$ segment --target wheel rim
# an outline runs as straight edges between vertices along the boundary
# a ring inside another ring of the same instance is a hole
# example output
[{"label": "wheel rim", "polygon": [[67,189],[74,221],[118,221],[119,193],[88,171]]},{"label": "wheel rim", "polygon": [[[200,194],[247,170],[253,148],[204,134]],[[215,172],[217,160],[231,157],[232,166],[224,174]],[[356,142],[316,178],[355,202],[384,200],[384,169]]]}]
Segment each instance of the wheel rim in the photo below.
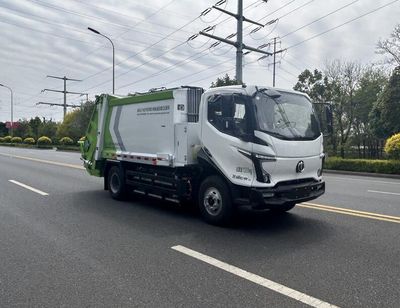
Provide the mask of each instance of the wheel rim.
[{"label": "wheel rim", "polygon": [[111,176],[110,183],[110,188],[113,193],[118,193],[118,192],[120,188],[120,181],[119,176],[115,173],[114,172]]},{"label": "wheel rim", "polygon": [[220,193],[217,188],[211,187],[206,190],[206,191],[204,195],[203,203],[206,210],[210,215],[215,216],[216,216],[221,212],[222,208],[222,198]]}]

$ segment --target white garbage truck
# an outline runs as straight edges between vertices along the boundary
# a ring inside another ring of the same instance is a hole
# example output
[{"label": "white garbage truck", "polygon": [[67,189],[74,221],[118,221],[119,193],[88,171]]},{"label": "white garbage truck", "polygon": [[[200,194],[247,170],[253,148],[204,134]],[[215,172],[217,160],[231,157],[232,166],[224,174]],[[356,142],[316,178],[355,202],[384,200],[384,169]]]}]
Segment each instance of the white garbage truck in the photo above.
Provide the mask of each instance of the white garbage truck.
[{"label": "white garbage truck", "polygon": [[104,178],[104,189],[109,190],[112,198],[121,199],[133,191],[184,203],[196,202],[205,221],[214,224],[224,224],[230,221],[237,207],[248,206],[257,209],[268,209],[275,212],[284,212],[293,208],[297,203],[314,199],[324,194],[325,186],[322,175],[324,161],[323,136],[311,99],[305,93],[260,86],[237,85],[210,89],[205,91],[201,88],[188,86],[120,97],[107,94],[97,96],[95,107],[84,141],[81,145],[82,159],[89,174]]}]

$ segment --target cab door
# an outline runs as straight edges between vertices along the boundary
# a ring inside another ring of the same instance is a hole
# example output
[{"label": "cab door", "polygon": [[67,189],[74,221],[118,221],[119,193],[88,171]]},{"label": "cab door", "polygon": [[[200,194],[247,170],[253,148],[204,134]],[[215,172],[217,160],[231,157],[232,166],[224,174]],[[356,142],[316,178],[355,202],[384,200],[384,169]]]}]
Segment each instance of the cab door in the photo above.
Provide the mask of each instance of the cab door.
[{"label": "cab door", "polygon": [[250,115],[251,107],[245,95],[233,93],[226,94],[216,94],[206,97],[203,103],[201,137],[203,149],[223,174],[234,184],[245,186],[251,186],[255,173],[252,161],[248,156],[252,151],[252,144],[249,137],[252,133]]}]

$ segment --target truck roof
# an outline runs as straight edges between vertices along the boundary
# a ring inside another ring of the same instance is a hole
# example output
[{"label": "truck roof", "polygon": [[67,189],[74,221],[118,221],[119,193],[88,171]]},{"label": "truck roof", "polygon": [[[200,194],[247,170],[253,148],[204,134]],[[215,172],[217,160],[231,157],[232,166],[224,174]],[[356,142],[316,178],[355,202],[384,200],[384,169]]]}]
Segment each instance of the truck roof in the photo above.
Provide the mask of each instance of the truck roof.
[{"label": "truck roof", "polygon": [[256,92],[257,88],[260,89],[273,89],[277,91],[282,92],[296,94],[305,96],[309,99],[311,100],[307,94],[302,92],[297,91],[292,89],[286,89],[269,86],[259,85],[232,85],[230,86],[226,86],[214,88],[211,88],[206,91],[208,93],[216,91],[223,89],[226,89],[230,91],[235,90],[239,90],[240,92],[244,92],[248,95],[252,95]]}]

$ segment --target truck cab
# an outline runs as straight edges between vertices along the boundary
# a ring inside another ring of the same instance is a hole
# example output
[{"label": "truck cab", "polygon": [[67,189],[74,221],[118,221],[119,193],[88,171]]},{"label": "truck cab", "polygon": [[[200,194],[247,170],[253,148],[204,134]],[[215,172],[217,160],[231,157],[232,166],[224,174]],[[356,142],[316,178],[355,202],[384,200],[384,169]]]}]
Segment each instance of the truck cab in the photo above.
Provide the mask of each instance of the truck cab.
[{"label": "truck cab", "polygon": [[199,156],[203,157],[218,170],[229,184],[233,203],[240,205],[250,204],[258,208],[267,208],[277,211],[286,211],[290,209],[297,203],[313,199],[323,194],[325,186],[322,176],[322,171],[324,158],[323,145],[323,138],[313,106],[308,96],[302,93],[294,91],[253,86],[231,86],[207,90],[204,94],[200,106],[200,138],[202,146],[202,152]]}]

